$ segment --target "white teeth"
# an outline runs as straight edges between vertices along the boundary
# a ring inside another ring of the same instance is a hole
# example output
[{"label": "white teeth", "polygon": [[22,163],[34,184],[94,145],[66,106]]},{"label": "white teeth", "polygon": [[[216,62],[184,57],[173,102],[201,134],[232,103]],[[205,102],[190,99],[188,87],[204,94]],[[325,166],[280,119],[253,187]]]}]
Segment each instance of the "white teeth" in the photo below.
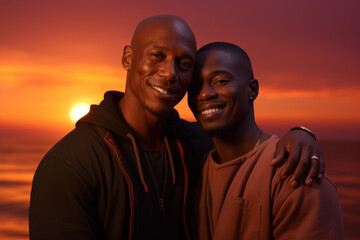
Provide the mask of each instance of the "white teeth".
[{"label": "white teeth", "polygon": [[170,95],[171,93],[170,92],[163,89],[155,86],[151,86],[152,88],[156,90],[165,95]]},{"label": "white teeth", "polygon": [[207,109],[201,112],[201,114],[206,115],[206,114],[210,114],[221,110],[220,108],[209,108],[211,109]]}]

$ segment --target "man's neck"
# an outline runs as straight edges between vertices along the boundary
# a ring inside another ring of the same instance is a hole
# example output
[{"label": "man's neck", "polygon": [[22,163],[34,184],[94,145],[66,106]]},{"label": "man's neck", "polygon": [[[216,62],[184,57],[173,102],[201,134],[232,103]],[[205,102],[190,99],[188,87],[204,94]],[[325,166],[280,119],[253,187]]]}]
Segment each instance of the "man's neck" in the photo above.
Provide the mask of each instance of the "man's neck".
[{"label": "man's neck", "polygon": [[224,163],[239,157],[253,150],[258,141],[262,141],[264,137],[260,128],[256,124],[252,116],[244,122],[238,124],[240,125],[236,129],[232,129],[226,134],[219,135],[213,137],[213,140],[218,157],[219,163]]},{"label": "man's neck", "polygon": [[140,142],[141,148],[144,150],[157,150],[161,149],[164,143],[163,140],[166,124],[168,116],[156,116],[144,108],[133,95],[131,100],[125,93],[124,97],[120,100],[118,104],[124,118],[127,123],[133,130],[137,138]]}]

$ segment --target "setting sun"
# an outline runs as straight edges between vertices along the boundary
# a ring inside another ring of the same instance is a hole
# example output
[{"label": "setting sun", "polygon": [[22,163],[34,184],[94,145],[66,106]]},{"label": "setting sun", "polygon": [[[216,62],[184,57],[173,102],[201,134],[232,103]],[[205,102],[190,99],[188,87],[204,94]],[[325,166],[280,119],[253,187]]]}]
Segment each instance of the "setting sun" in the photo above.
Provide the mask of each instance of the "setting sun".
[{"label": "setting sun", "polygon": [[71,108],[70,113],[70,117],[73,122],[75,122],[81,118],[82,117],[89,112],[90,106],[89,104],[83,103],[77,103]]}]

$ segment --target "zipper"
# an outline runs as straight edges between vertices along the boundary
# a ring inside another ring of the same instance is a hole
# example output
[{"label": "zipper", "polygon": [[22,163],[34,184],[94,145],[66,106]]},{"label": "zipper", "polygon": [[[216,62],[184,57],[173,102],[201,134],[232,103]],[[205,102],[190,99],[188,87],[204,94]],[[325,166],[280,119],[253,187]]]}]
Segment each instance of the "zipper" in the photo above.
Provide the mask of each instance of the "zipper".
[{"label": "zipper", "polygon": [[134,194],[133,187],[131,181],[131,180],[122,163],[122,157],[120,152],[116,145],[114,140],[112,136],[108,130],[105,136],[104,140],[113,153],[121,171],[124,176],[126,181],[129,188],[129,192],[130,212],[130,217],[129,234],[128,239],[131,240],[132,238],[133,233],[134,217]]}]

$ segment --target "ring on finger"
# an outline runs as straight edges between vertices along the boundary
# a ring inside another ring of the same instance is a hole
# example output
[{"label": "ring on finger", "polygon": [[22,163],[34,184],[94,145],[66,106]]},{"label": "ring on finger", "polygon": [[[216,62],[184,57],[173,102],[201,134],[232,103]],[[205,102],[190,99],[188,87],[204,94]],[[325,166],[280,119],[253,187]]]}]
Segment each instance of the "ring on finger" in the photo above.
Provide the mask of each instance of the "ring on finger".
[{"label": "ring on finger", "polygon": [[319,161],[319,157],[315,155],[313,155],[313,157],[312,155],[310,159],[313,160]]}]

